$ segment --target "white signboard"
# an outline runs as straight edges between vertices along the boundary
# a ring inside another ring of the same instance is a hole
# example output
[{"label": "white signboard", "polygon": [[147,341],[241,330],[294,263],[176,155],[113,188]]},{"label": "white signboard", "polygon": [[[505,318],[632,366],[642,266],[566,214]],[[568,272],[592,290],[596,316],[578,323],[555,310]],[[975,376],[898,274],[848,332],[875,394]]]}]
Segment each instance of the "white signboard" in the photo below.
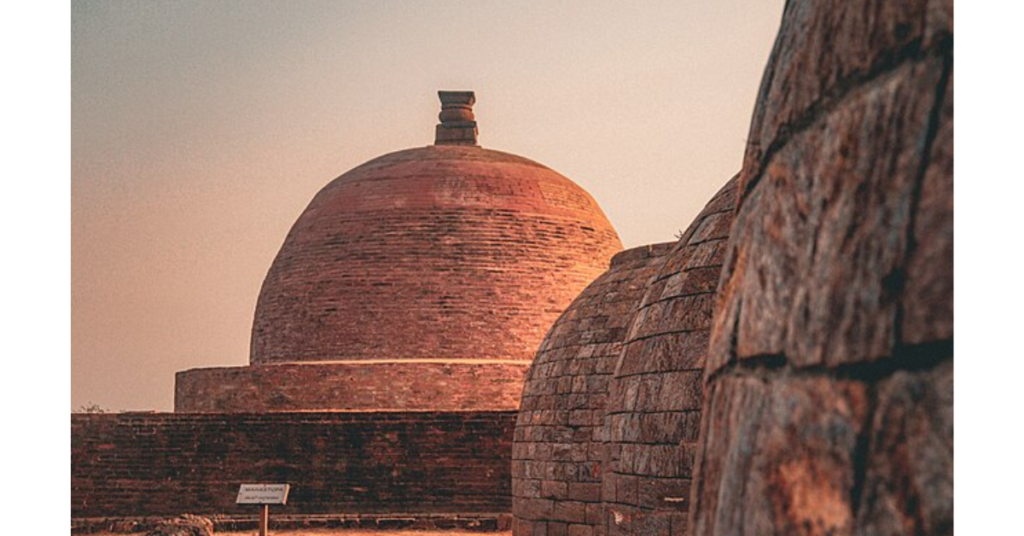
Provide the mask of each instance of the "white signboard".
[{"label": "white signboard", "polygon": [[290,486],[287,484],[241,484],[235,504],[286,504]]}]

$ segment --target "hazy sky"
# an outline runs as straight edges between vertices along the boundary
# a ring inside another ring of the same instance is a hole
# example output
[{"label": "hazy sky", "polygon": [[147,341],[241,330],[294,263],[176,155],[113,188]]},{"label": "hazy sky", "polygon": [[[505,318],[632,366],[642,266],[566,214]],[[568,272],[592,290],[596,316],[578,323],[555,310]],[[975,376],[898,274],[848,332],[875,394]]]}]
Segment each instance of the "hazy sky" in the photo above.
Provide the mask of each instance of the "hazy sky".
[{"label": "hazy sky", "polygon": [[72,3],[72,362],[72,408],[94,402],[107,409],[172,409],[174,372],[188,368],[246,364],[252,316],[260,284],[290,226],[319,189],[339,174],[379,154],[432,143],[438,110],[437,89],[475,89],[481,146],[528,156],[575,180],[598,200],[627,247],[670,240],[739,167],[757,87],[781,17],[783,0],[676,0],[660,2],[535,2],[231,1],[78,1]]}]

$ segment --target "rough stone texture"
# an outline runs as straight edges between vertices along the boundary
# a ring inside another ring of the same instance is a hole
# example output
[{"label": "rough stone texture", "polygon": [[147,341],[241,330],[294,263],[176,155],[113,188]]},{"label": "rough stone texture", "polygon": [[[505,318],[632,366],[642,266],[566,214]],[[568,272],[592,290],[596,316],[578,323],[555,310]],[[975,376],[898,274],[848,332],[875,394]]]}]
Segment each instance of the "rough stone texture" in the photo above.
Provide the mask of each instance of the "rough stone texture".
[{"label": "rough stone texture", "polygon": [[[717,493],[699,496],[697,518],[707,524],[710,511],[716,534],[849,534],[853,524],[850,490],[855,487],[855,466],[869,400],[861,382],[820,377],[780,377],[768,383],[762,377],[734,375],[712,384],[708,397],[710,410],[705,414],[704,441],[706,445],[729,444],[731,451],[703,459],[697,492],[704,493],[710,486],[705,482],[718,482]],[[697,531],[704,529],[698,520]]]},{"label": "rough stone texture", "polygon": [[[890,356],[896,342],[896,320],[916,196],[921,178],[922,154],[929,132],[929,115],[935,104],[935,89],[944,71],[941,57],[909,62],[875,78],[872,83],[854,91],[778,150],[745,201],[732,238],[737,242],[736,267],[728,283],[729,306],[722,319],[738,326],[735,331],[719,329],[716,346],[734,344],[738,358],[784,354],[798,366],[832,365]],[[715,357],[729,355],[716,347]]]},{"label": "rough stone texture", "polygon": [[176,518],[165,520],[158,523],[156,527],[146,533],[146,536],[212,536],[214,532],[214,527],[213,523],[210,519],[189,514],[185,514]]},{"label": "rough stone texture", "polygon": [[704,418],[691,511],[693,534],[699,536],[785,534],[829,535],[952,534],[952,341],[953,334],[952,1],[796,0],[787,3],[783,23],[762,84],[741,177],[741,194],[722,275],[708,358]]},{"label": "rough stone texture", "polygon": [[953,362],[951,355],[931,371],[900,371],[879,383],[868,451],[856,531],[858,535],[953,534]]},{"label": "rough stone texture", "polygon": [[253,507],[234,504],[240,482],[284,482],[292,485],[287,505],[274,510],[281,515],[352,514],[418,514],[507,512],[511,509],[510,463],[515,412],[351,412],[308,412],[256,414],[174,414],[170,413],[76,414],[71,416],[71,517],[166,516],[188,512],[200,514],[253,515]]},{"label": "rough stone texture", "polygon": [[645,290],[638,310],[631,322],[624,346],[609,387],[605,417],[602,486],[602,507],[598,521],[602,533],[649,535],[683,534],[685,530],[694,457],[699,428],[703,376],[713,304],[735,205],[738,179],[733,177],[709,202],[665,258],[664,264]]},{"label": "rough stone texture", "polygon": [[935,139],[932,143],[927,166],[921,188],[911,242],[914,248],[906,269],[906,287],[902,304],[901,332],[903,344],[918,344],[936,340],[953,339],[953,173],[953,74],[951,69],[942,102],[942,110]]},{"label": "rough stone texture", "polygon": [[302,410],[361,410],[398,411],[402,410],[463,411],[518,410],[523,380],[530,364],[524,362],[412,361],[386,362],[355,361],[344,363],[313,364],[309,363],[194,369],[177,373],[175,385],[175,411],[186,413],[295,411]]},{"label": "rough stone texture", "polygon": [[602,429],[608,382],[619,354],[629,321],[639,304],[648,282],[658,271],[672,244],[659,244],[631,249],[617,254],[612,260],[610,268],[583,291],[555,323],[542,343],[526,380],[512,450],[513,532],[514,536],[553,535],[590,536],[602,517],[598,514],[601,498]]},{"label": "rough stone texture", "polygon": [[477,147],[440,145],[402,151],[383,156],[347,172],[320,191],[294,225],[266,277],[256,307],[250,359],[252,364],[367,359],[506,359],[531,360],[548,327],[586,285],[604,271],[611,256],[621,249],[621,242],[593,198],[567,178],[529,159]]},{"label": "rough stone texture", "polygon": [[802,0],[788,3],[774,47],[765,70],[752,120],[742,176],[745,185],[760,174],[771,153],[788,140],[788,136],[805,127],[810,118],[840,99],[851,89],[911,57],[924,55],[923,50],[944,46],[943,42],[952,36],[952,0],[908,0],[897,2],[882,0],[858,0],[850,3],[837,0]]}]

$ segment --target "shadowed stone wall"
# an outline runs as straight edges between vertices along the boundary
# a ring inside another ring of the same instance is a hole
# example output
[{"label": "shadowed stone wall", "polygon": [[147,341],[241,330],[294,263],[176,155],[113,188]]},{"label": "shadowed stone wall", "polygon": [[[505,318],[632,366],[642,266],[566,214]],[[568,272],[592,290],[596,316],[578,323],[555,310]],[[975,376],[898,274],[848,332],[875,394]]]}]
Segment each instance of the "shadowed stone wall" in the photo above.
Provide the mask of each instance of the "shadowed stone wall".
[{"label": "shadowed stone wall", "polygon": [[704,536],[784,534],[829,535],[953,534],[953,442],[953,118],[952,1],[790,0],[762,83],[741,175],[739,206],[731,236],[709,350],[699,470],[694,488],[693,535]]},{"label": "shadowed stone wall", "polygon": [[617,254],[612,260],[610,268],[585,289],[554,324],[541,345],[526,381],[513,444],[512,480],[513,498],[513,532],[515,536],[591,536],[603,517],[601,509],[601,487],[604,408],[609,380],[621,350],[629,321],[638,306],[648,282],[657,273],[671,244],[658,244],[631,249]]},{"label": "shadowed stone wall", "polygon": [[287,506],[274,509],[277,514],[476,513],[508,512],[511,507],[509,463],[515,412],[356,412],[312,412],[256,414],[172,414],[168,413],[76,414],[71,416],[71,517],[157,516],[183,514],[253,514],[253,507],[234,504],[240,482],[281,482],[293,485]]},{"label": "shadowed stone wall", "polygon": [[606,443],[602,498],[605,505],[602,526],[608,535],[680,535],[685,533],[692,475],[699,430],[702,384],[714,299],[733,217],[738,179],[732,178],[711,200],[683,234],[646,290],[638,311],[632,321],[624,348],[610,384],[606,410]]}]

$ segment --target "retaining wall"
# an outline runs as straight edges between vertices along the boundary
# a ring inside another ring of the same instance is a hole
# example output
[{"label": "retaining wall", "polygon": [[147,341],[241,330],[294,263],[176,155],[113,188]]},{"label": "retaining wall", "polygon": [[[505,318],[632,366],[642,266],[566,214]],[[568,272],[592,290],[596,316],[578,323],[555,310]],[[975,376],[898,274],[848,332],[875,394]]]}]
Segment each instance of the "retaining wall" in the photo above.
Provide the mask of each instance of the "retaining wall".
[{"label": "retaining wall", "polygon": [[182,513],[209,514],[249,514],[253,507],[234,505],[239,483],[245,482],[288,482],[292,487],[287,506],[275,509],[280,514],[509,512],[511,508],[510,462],[515,412],[311,412],[258,414],[173,414],[167,413],[77,414],[71,417],[72,517],[176,515]]}]

